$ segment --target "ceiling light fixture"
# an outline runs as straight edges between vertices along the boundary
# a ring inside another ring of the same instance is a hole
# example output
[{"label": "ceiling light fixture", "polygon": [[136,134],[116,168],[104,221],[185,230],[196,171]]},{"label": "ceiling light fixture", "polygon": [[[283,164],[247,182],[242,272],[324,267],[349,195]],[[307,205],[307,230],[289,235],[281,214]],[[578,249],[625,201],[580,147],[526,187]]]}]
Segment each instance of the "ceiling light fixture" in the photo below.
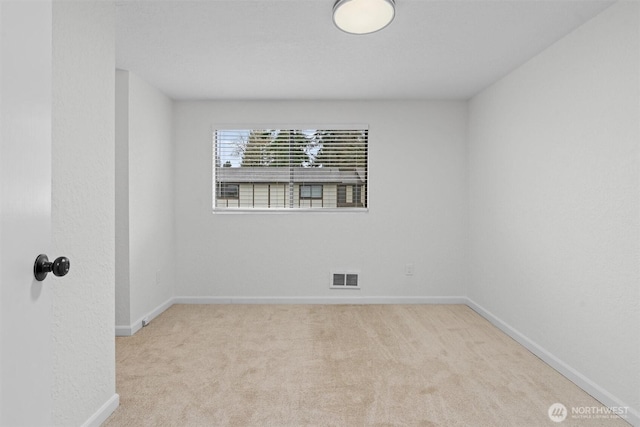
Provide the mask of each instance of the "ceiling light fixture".
[{"label": "ceiling light fixture", "polygon": [[353,34],[366,34],[375,32],[384,28],[390,24],[394,18],[395,14],[395,0],[337,0],[334,5],[333,10],[333,20],[335,25],[340,29],[345,32]]}]

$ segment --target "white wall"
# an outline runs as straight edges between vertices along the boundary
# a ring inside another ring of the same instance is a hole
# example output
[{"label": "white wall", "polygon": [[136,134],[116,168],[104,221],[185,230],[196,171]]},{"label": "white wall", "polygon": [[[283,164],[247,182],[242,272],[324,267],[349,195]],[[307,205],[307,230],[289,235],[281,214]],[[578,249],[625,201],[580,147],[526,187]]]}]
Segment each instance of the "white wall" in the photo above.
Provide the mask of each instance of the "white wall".
[{"label": "white wall", "polygon": [[52,206],[53,250],[51,256],[67,255],[71,263],[70,273],[63,278],[47,277],[47,285],[54,289],[53,313],[54,385],[52,393],[54,425],[77,426],[87,423],[98,423],[118,405],[118,397],[115,392],[114,313],[114,121],[115,50],[114,39],[114,2],[67,2],[55,1],[53,7],[53,81]]},{"label": "white wall", "polygon": [[116,267],[118,282],[116,288],[117,305],[116,310],[116,324],[135,330],[140,327],[142,318],[165,304],[173,297],[175,272],[174,251],[173,148],[172,137],[172,100],[131,72],[118,70],[116,90],[118,110],[117,131],[118,138],[117,145],[117,229],[116,234],[118,263]]},{"label": "white wall", "polygon": [[115,117],[115,237],[115,314],[116,334],[120,333],[117,328],[131,324],[130,281],[130,249],[129,204],[129,72],[121,70],[116,70],[115,91],[115,100],[116,104]]},{"label": "white wall", "polygon": [[[468,295],[474,307],[531,343],[568,376],[607,405],[629,405],[636,416],[640,407],[640,342],[635,330],[639,320],[639,164],[638,4],[620,2],[468,102],[390,101],[362,102],[273,101],[269,102],[185,101],[173,103],[173,129],[159,130],[169,112],[163,107],[153,110],[154,89],[128,73],[128,109],[139,107],[142,117],[127,109],[127,185],[128,233],[129,322],[135,323],[162,301],[163,296],[143,307],[135,302],[165,294],[152,286],[159,264],[176,267],[176,297],[267,299],[353,297],[438,297]],[[216,125],[317,124],[366,123],[370,125],[370,204],[369,213],[212,214],[212,131]],[[173,130],[175,241],[157,239],[157,233],[169,224],[168,218],[158,218],[164,200],[150,183],[162,178],[167,153],[148,158]],[[329,290],[329,272],[336,269],[361,271],[361,291]],[[168,244],[175,248],[174,262],[166,263],[166,254],[145,251]],[[405,263],[415,264],[415,276],[404,276]],[[136,277],[133,265],[152,260]],[[136,86],[148,87],[135,98]],[[157,129],[158,135],[144,139]]]},{"label": "white wall", "polygon": [[471,100],[469,112],[470,256],[469,298],[551,355],[559,365],[570,366],[573,379],[608,404],[629,406],[640,412],[640,310],[640,258],[639,164],[640,116],[639,5],[633,1],[616,4]]},{"label": "white wall", "polygon": [[[467,208],[466,171],[466,102],[296,102],[176,102],[174,106],[176,185],[176,265],[179,271],[176,296],[243,297],[431,297],[464,295],[466,275]],[[370,201],[367,213],[212,214],[212,130],[216,124],[261,125],[268,124],[369,124]],[[355,269],[360,271],[361,291],[329,290],[329,276],[333,269]],[[405,263],[415,264],[415,276],[404,276]]]}]

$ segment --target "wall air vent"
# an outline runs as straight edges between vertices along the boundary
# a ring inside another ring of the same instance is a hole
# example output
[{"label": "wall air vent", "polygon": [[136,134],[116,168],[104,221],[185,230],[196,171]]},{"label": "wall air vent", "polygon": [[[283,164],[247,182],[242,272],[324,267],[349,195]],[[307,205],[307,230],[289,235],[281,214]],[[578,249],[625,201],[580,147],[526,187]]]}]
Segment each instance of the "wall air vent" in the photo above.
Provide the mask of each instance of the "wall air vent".
[{"label": "wall air vent", "polygon": [[332,273],[331,288],[338,289],[360,289],[359,280],[359,274],[351,272],[349,273]]}]

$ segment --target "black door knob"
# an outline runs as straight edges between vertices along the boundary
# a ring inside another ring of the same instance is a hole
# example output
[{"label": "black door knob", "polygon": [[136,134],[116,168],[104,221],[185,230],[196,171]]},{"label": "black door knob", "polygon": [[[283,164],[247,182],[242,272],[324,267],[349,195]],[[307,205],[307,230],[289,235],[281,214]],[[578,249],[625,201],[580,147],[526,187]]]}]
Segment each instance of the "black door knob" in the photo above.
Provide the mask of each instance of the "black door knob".
[{"label": "black door knob", "polygon": [[64,276],[69,272],[70,266],[70,260],[64,256],[56,258],[53,262],[49,262],[47,255],[41,254],[36,259],[34,266],[34,275],[37,281],[43,281],[49,272],[51,272],[56,276]]}]

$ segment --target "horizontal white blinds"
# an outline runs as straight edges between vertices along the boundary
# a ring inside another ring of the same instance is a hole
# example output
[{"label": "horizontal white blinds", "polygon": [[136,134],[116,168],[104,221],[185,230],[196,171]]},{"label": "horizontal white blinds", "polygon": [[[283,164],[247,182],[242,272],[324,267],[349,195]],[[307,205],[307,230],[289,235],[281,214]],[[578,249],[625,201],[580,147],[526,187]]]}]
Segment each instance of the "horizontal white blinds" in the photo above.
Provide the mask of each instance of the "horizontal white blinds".
[{"label": "horizontal white blinds", "polygon": [[368,146],[368,129],[217,129],[214,134],[214,208],[219,209],[320,208],[367,208]]}]

